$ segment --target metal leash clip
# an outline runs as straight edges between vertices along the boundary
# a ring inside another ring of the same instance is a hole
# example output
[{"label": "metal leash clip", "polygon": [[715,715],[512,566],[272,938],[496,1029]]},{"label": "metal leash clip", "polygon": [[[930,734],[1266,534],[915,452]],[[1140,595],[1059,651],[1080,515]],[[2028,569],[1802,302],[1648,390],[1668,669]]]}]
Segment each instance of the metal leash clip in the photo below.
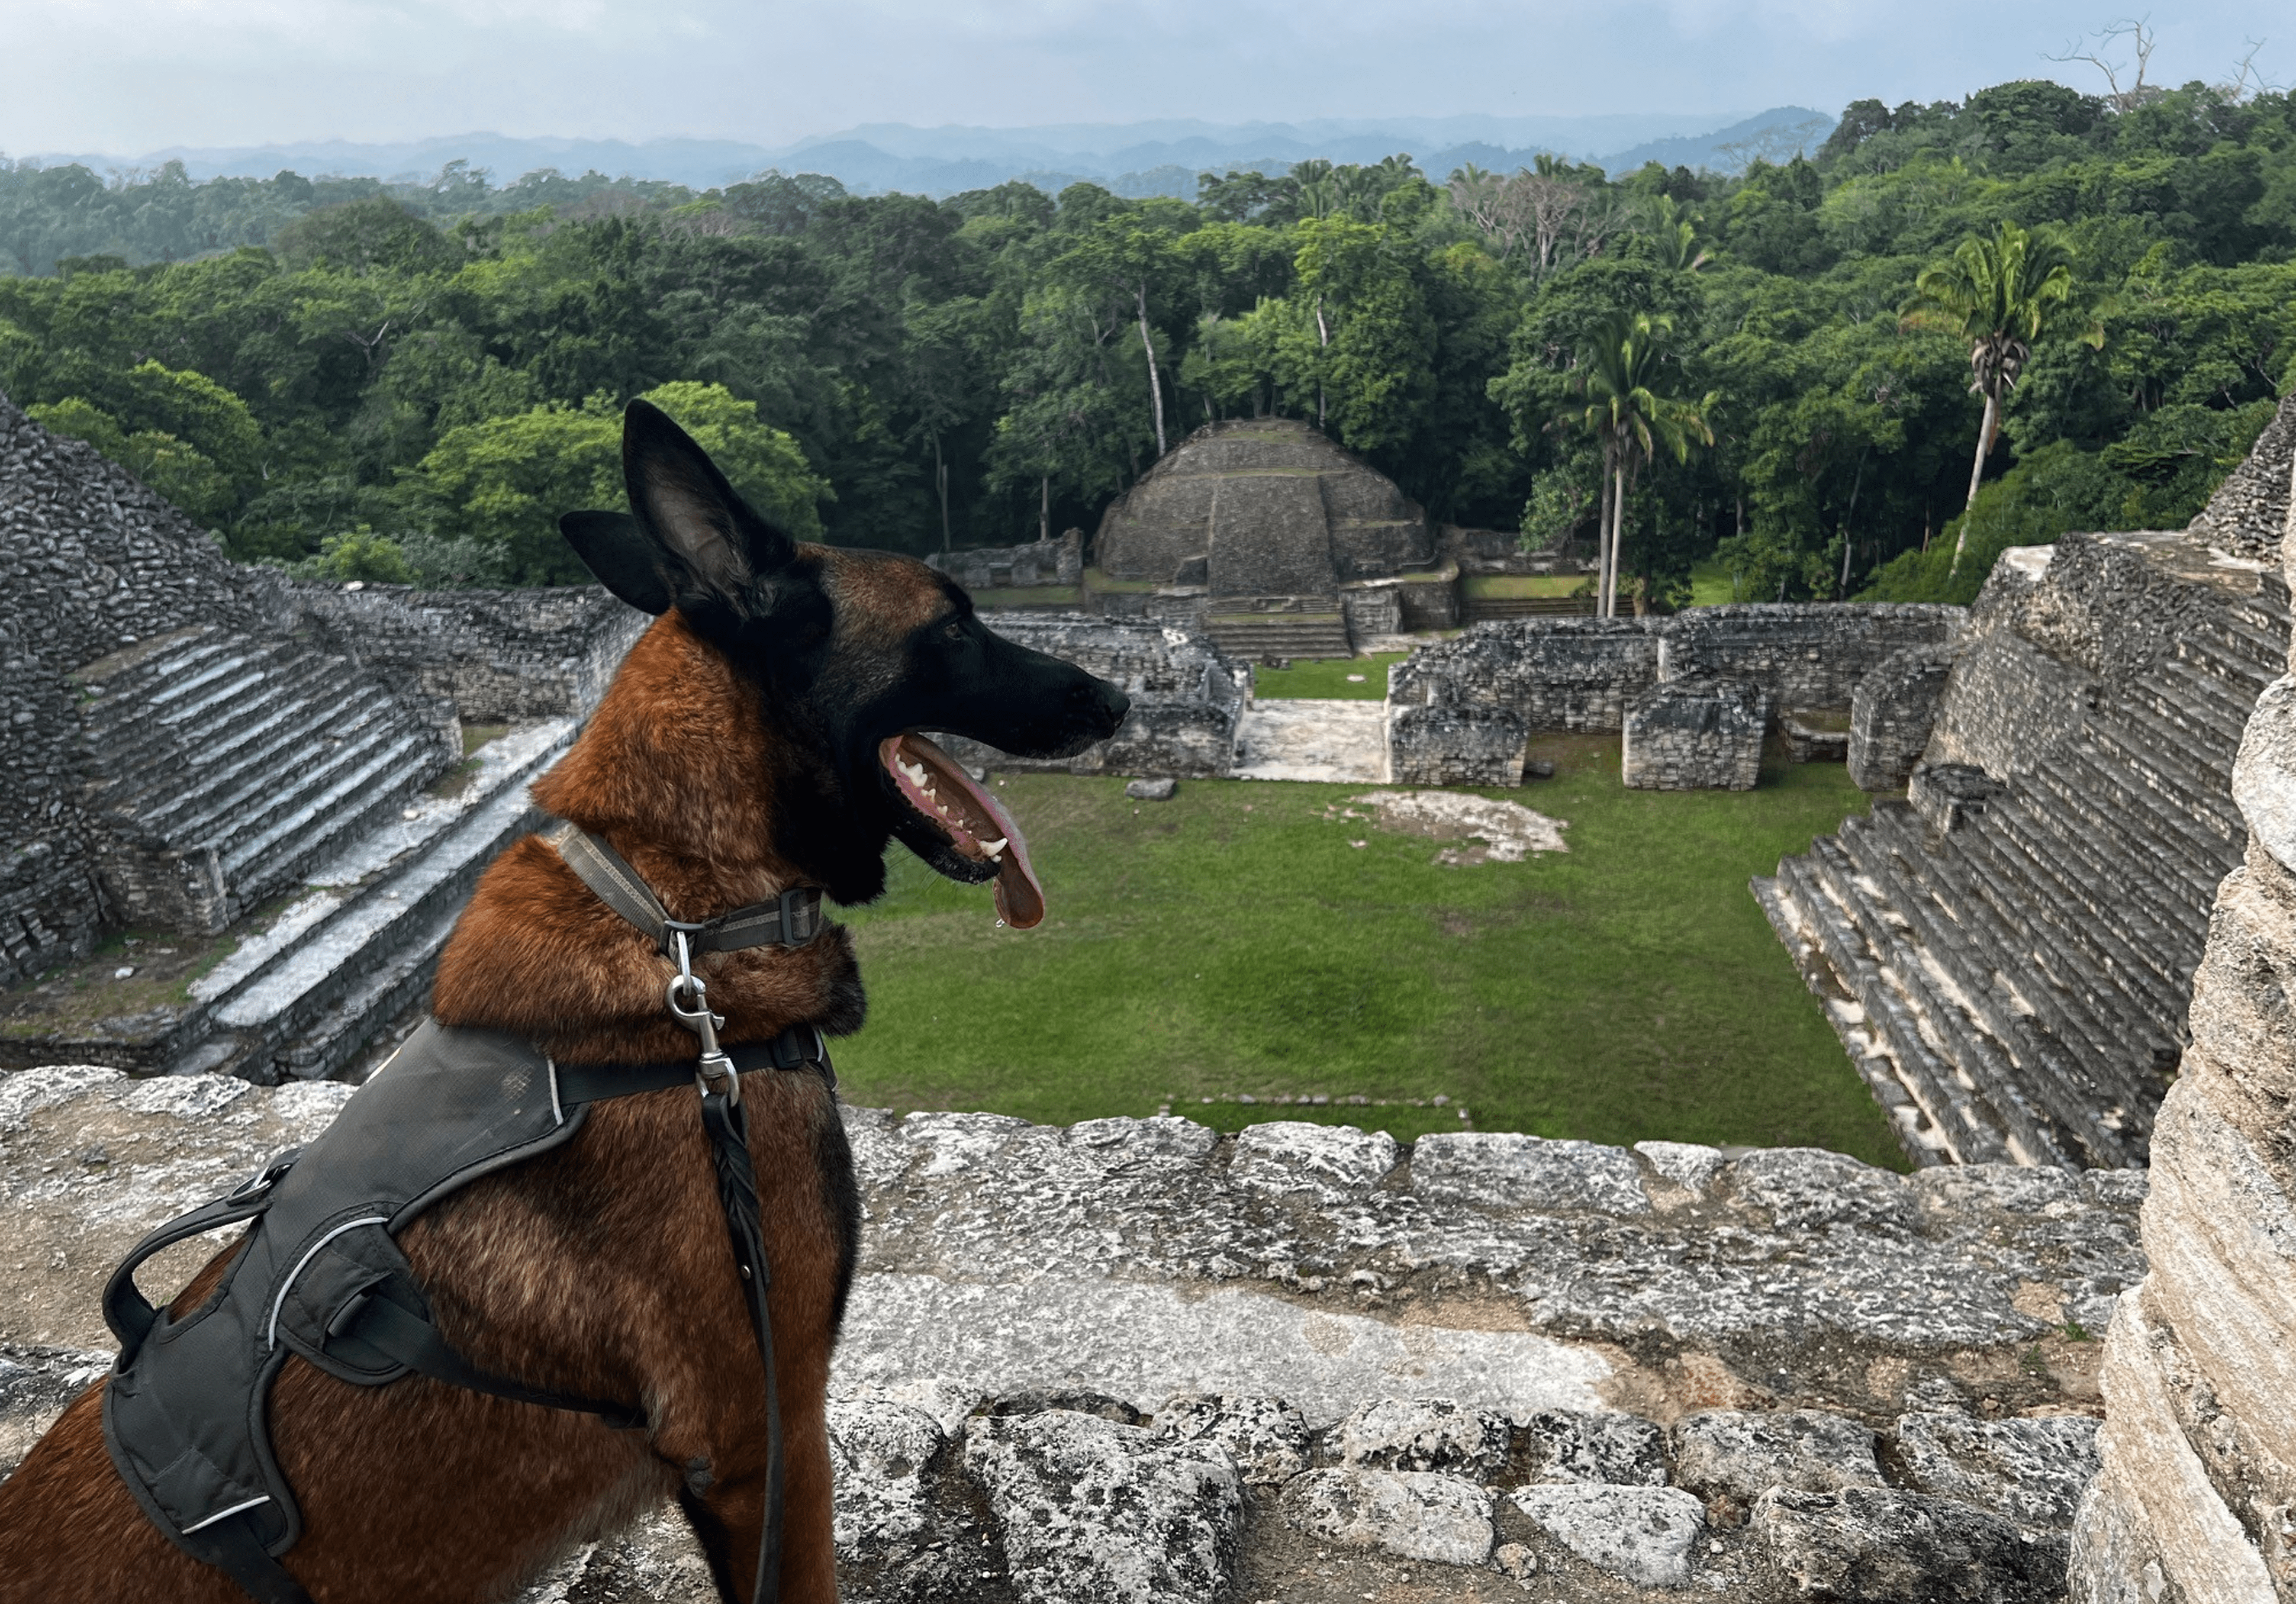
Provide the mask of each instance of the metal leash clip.
[{"label": "metal leash clip", "polygon": [[717,1088],[711,1082],[720,1080],[729,1106],[741,1103],[740,1072],[718,1043],[717,1030],[726,1023],[724,1017],[712,1012],[708,1003],[706,983],[692,972],[687,930],[671,926],[680,973],[668,981],[666,994],[668,1009],[682,1026],[697,1035],[701,1050],[696,1070],[697,1086],[705,1097]]}]

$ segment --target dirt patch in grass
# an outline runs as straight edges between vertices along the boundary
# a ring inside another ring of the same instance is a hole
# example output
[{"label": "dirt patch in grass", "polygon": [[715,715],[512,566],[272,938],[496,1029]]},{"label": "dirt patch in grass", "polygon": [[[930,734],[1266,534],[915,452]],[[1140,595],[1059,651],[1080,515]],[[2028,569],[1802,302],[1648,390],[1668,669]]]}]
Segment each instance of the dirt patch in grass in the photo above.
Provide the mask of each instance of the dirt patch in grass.
[{"label": "dirt patch in grass", "polygon": [[1554,819],[1514,802],[1455,790],[1381,791],[1352,798],[1353,802],[1374,808],[1379,829],[1462,844],[1437,853],[1435,862],[1456,867],[1489,862],[1517,863],[1531,853],[1569,851],[1562,834],[1568,822]]}]

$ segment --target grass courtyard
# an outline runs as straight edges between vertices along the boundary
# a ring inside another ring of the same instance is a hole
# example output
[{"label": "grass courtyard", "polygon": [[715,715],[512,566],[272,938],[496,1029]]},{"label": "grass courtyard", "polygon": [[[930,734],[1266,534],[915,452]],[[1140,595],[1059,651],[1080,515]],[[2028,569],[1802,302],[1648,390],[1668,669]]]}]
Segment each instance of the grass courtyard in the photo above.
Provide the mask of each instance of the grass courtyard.
[{"label": "grass courtyard", "polygon": [[[1746,881],[1866,806],[1840,765],[1774,765],[1754,793],[1639,793],[1619,785],[1616,737],[1551,737],[1533,743],[1556,776],[1492,793],[1568,822],[1569,853],[1454,867],[1434,862],[1441,843],[1345,815],[1350,799],[1377,787],[1239,782],[1185,782],[1168,803],[1130,802],[1120,780],[1014,774],[1000,790],[1028,836],[1051,911],[1036,931],[997,930],[987,890],[947,883],[897,849],[887,896],[852,911],[873,1021],[838,1052],[850,1100],[899,1109],[984,1109],[1048,1122],[1171,1109],[1228,1129],[1271,1117],[1331,1119],[1388,1129],[1399,1138],[1459,1127],[1462,1104],[1475,1127],[1620,1142],[1655,1138],[1754,1145],[1814,1144],[1902,1167],[1886,1124],[1747,891]],[[1265,1105],[1304,1094],[1331,1098],[1310,1107]]]}]

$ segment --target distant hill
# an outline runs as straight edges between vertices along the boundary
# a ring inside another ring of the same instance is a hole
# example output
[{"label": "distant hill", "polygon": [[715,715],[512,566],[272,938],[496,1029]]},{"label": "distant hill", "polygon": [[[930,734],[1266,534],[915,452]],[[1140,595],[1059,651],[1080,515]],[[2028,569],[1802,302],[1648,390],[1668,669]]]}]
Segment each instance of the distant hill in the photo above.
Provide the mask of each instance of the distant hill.
[{"label": "distant hill", "polygon": [[1755,153],[1780,159],[1824,141],[1835,119],[1808,108],[1788,106],[1729,120],[1709,114],[1625,114],[1573,118],[1505,118],[1481,115],[1219,125],[1185,120],[1012,128],[869,125],[775,148],[732,141],[679,138],[643,142],[521,137],[483,132],[399,143],[309,142],[225,149],[176,147],[128,158],[63,152],[32,158],[46,166],[78,161],[98,171],[151,168],[180,160],[193,177],[269,176],[277,172],[425,180],[452,161],[488,170],[499,184],[542,168],[670,181],[701,189],[721,186],[767,168],[832,175],[857,192],[908,192],[940,196],[1021,178],[1054,189],[1081,178],[1106,184],[1123,195],[1194,194],[1197,172],[1253,168],[1276,174],[1308,158],[1360,163],[1409,151],[1439,183],[1464,161],[1505,171],[1548,151],[1623,172],[1647,161],[1734,170]]}]

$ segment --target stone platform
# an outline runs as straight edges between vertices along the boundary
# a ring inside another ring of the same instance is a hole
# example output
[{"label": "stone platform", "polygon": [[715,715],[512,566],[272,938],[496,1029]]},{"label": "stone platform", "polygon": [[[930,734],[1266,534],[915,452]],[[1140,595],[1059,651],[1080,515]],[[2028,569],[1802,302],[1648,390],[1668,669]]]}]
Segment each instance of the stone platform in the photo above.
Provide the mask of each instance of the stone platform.
[{"label": "stone platform", "polygon": [[[867,1209],[862,1269],[833,1376],[844,1596],[868,1600],[1570,1600],[1860,1598],[2050,1600],[2062,1591],[2065,1530],[2090,1469],[2099,1335],[2117,1296],[2144,1270],[2132,1232],[2141,1175],[1976,1166],[1902,1177],[1814,1150],[1742,1153],[1658,1142],[1627,1150],[1505,1134],[1437,1134],[1404,1149],[1377,1131],[1278,1122],[1228,1136],[1175,1117],[1044,1128],[999,1116],[847,1112]],[[108,1357],[96,1297],[111,1264],[138,1233],[323,1128],[349,1090],[196,1076],[135,1082],[104,1069],[58,1068],[0,1076],[0,1463],[11,1462]],[[625,1539],[570,1554],[529,1600],[710,1598],[683,1533],[659,1518]],[[154,1264],[152,1285],[189,1273],[197,1248]]]}]

